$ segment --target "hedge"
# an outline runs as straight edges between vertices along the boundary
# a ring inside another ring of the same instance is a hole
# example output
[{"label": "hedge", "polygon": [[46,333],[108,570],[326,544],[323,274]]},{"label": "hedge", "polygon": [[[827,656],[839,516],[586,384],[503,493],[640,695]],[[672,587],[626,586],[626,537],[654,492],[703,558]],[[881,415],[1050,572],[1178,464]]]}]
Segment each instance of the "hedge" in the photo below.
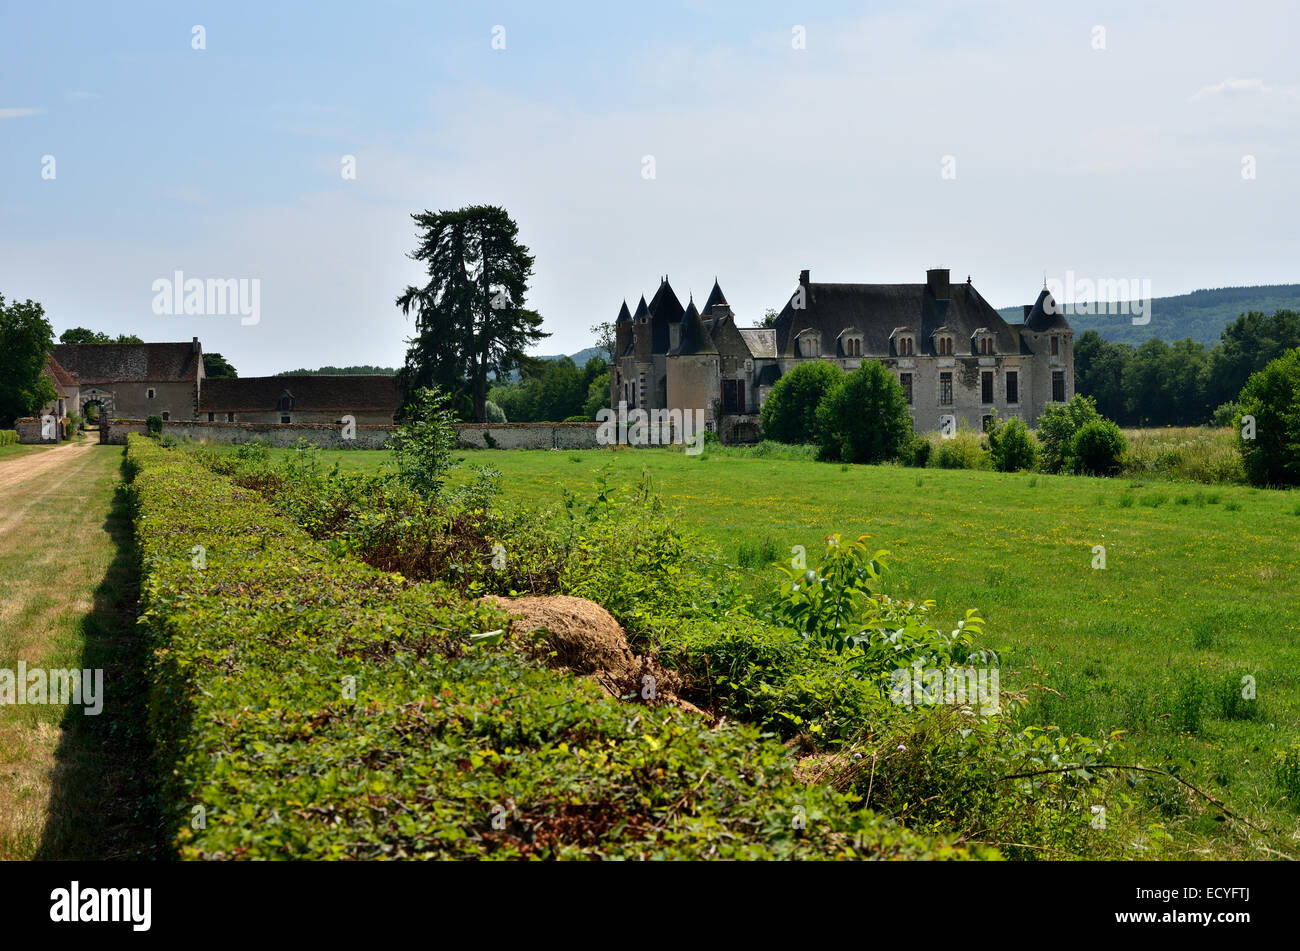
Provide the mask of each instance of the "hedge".
[{"label": "hedge", "polygon": [[459,598],[440,583],[416,583],[333,554],[247,489],[238,488],[187,454],[132,434],[127,445],[142,566],[141,627],[153,650],[149,724],[162,777],[161,805],[170,838],[181,858],[668,858],[987,857],[989,852],[928,839],[864,810],[829,789],[798,784],[787,751],[752,727],[711,724],[673,708],[615,701],[588,680],[539,666],[505,640],[472,637],[504,627],[501,614]]}]

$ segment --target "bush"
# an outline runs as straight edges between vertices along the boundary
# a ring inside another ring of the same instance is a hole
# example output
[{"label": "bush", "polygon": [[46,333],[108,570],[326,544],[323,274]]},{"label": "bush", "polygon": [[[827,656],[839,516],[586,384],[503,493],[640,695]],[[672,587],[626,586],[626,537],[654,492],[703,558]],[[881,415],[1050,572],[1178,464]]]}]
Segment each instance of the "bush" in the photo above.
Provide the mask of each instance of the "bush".
[{"label": "bush", "polygon": [[158,415],[149,415],[146,420],[148,433],[155,436],[161,433],[163,424],[162,416]]},{"label": "bush", "polygon": [[929,439],[919,434],[914,434],[911,440],[905,447],[900,456],[900,460],[905,466],[920,468],[925,468],[930,461],[932,450],[932,445]]},{"label": "bush", "polygon": [[[594,680],[540,667],[491,606],[460,598],[442,583],[415,583],[338,555],[246,490],[203,468],[189,450],[167,451],[138,436],[128,438],[142,567],[141,632],[151,647],[149,729],[163,780],[158,799],[167,837],[180,857],[192,859],[541,858],[896,858],[997,857],[982,845],[954,846],[910,832],[829,788],[796,781],[789,752],[748,725],[713,728],[711,721],[659,704],[611,698]],[[193,564],[195,545],[207,552],[204,569]]]},{"label": "bush", "polygon": [[18,434],[16,430],[0,430],[0,446],[12,445],[18,443]]},{"label": "bush", "polygon": [[1075,470],[1072,454],[1076,434],[1085,424],[1102,418],[1096,409],[1095,401],[1090,396],[1076,395],[1067,403],[1051,403],[1039,417],[1037,435],[1041,448],[1041,467],[1044,472],[1056,473]]},{"label": "bush", "polygon": [[1126,449],[1126,441],[1118,426],[1111,421],[1100,418],[1084,424],[1077,432],[1071,451],[1071,457],[1077,470],[1085,474],[1098,475],[1114,475],[1120,471],[1122,458]]},{"label": "bush", "polygon": [[388,441],[400,477],[417,492],[435,498],[440,492],[448,470],[454,465],[453,454],[457,446],[457,436],[454,428],[455,416],[449,405],[449,397],[436,389],[420,388],[413,394],[406,421],[399,425]]},{"label": "bush", "polygon": [[1233,426],[1239,414],[1239,404],[1235,401],[1221,403],[1213,413],[1211,422],[1212,426],[1219,428],[1225,428]]},{"label": "bush", "polygon": [[[1300,347],[1270,363],[1262,370],[1251,376],[1241,392],[1237,417],[1234,422],[1237,432],[1236,439],[1247,477],[1252,484],[1259,486],[1300,486]],[[1254,417],[1254,438],[1246,438],[1246,417]]]},{"label": "bush", "polygon": [[988,438],[991,463],[996,471],[1009,472],[1033,469],[1037,461],[1038,449],[1037,441],[1020,418],[1013,418],[1003,423],[995,423],[988,432]]},{"label": "bush", "polygon": [[913,434],[911,418],[904,392],[894,375],[878,360],[865,361],[860,368],[846,376],[824,396],[816,411],[816,430],[821,458],[850,463],[877,463],[897,459],[912,442]]},{"label": "bush", "polygon": [[501,407],[489,399],[485,404],[486,423],[505,423],[508,421],[505,413]]},{"label": "bush", "polygon": [[566,417],[561,421],[565,423],[576,423],[589,422],[592,420],[584,414],[577,414]]},{"label": "bush", "polygon": [[826,394],[844,379],[844,374],[836,365],[818,360],[801,363],[779,378],[773,386],[764,403],[760,415],[764,438],[786,443],[809,443],[815,439],[817,408]]},{"label": "bush", "polygon": [[990,458],[983,445],[980,434],[973,432],[963,417],[959,424],[958,431],[954,436],[941,440],[934,456],[937,467],[947,469],[988,469],[990,464]]}]

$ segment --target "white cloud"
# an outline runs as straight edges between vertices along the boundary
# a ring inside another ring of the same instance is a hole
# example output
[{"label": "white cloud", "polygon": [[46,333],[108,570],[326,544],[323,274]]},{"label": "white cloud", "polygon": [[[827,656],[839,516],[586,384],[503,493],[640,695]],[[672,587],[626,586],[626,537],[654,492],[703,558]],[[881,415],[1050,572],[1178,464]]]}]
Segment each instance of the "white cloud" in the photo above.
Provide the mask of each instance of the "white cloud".
[{"label": "white cloud", "polygon": [[40,114],[46,111],[42,108],[14,107],[7,108],[0,107],[0,119],[14,118],[23,117]]},{"label": "white cloud", "polygon": [[1189,101],[1198,101],[1211,98],[1231,98],[1245,96],[1264,96],[1277,95],[1293,98],[1300,94],[1300,90],[1293,86],[1268,85],[1262,79],[1254,78],[1241,79],[1229,78],[1222,82],[1204,87],[1189,97]]}]

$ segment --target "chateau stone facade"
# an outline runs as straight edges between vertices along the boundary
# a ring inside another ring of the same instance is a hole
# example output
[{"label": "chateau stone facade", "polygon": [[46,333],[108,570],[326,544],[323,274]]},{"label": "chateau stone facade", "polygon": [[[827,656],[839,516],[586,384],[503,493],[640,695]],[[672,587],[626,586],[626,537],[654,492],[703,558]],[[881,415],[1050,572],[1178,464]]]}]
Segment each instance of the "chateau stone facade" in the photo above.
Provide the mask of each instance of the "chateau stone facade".
[{"label": "chateau stone facade", "polygon": [[949,417],[980,431],[992,417],[1019,417],[1032,427],[1048,403],[1066,401],[1074,394],[1073,333],[1046,289],[1024,311],[1023,323],[1009,324],[969,283],[951,284],[948,269],[930,269],[923,284],[813,284],[808,270],[801,271],[799,285],[770,328],[739,327],[717,281],[701,310],[691,300],[684,309],[665,276],[648,304],[643,295],[633,313],[624,302],[616,321],[616,359],[611,369],[611,401],[650,411],[704,409],[709,423],[724,441],[748,441],[760,437],[759,411],[777,378],[802,361],[825,360],[852,372],[865,360],[878,359],[895,374],[907,395],[916,432],[940,430]]}]

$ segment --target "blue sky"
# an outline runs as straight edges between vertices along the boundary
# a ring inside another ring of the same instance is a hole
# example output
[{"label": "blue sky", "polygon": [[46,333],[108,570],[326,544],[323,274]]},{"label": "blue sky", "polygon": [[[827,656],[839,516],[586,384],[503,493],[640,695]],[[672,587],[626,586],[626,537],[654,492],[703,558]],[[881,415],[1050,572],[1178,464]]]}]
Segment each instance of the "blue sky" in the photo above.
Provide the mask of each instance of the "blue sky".
[{"label": "blue sky", "polygon": [[[782,304],[802,267],[820,281],[919,282],[926,267],[948,266],[998,307],[1031,300],[1045,276],[1150,279],[1155,297],[1222,285],[1299,281],[1300,63],[1292,48],[1300,16],[1289,3],[1018,3],[957,4],[721,3],[605,4],[233,3],[4,4],[0,17],[0,294],[42,301],[57,331],[76,324],[163,341],[198,337],[248,375],[329,363],[400,363],[410,326],[391,302],[420,272],[403,255],[415,244],[409,213],[481,202],[505,205],[537,259],[530,301],[554,336],[539,351],[571,352],[591,344],[587,328],[669,276],[680,295],[705,296],[716,274],[743,324]],[[155,316],[151,283],[178,270],[197,278],[259,278],[261,322],[245,327],[234,316]],[[356,180],[340,177],[342,156],[356,156]],[[206,50],[191,49],[193,25],[205,27]],[[55,178],[41,178],[43,156],[55,157]],[[505,49],[491,48],[496,25],[505,27]],[[952,156],[956,178],[940,177],[944,156]],[[655,178],[642,176],[645,155],[654,156]],[[805,49],[791,44],[795,26],[805,29]],[[1255,178],[1242,178],[1244,157],[1253,157]]]}]

